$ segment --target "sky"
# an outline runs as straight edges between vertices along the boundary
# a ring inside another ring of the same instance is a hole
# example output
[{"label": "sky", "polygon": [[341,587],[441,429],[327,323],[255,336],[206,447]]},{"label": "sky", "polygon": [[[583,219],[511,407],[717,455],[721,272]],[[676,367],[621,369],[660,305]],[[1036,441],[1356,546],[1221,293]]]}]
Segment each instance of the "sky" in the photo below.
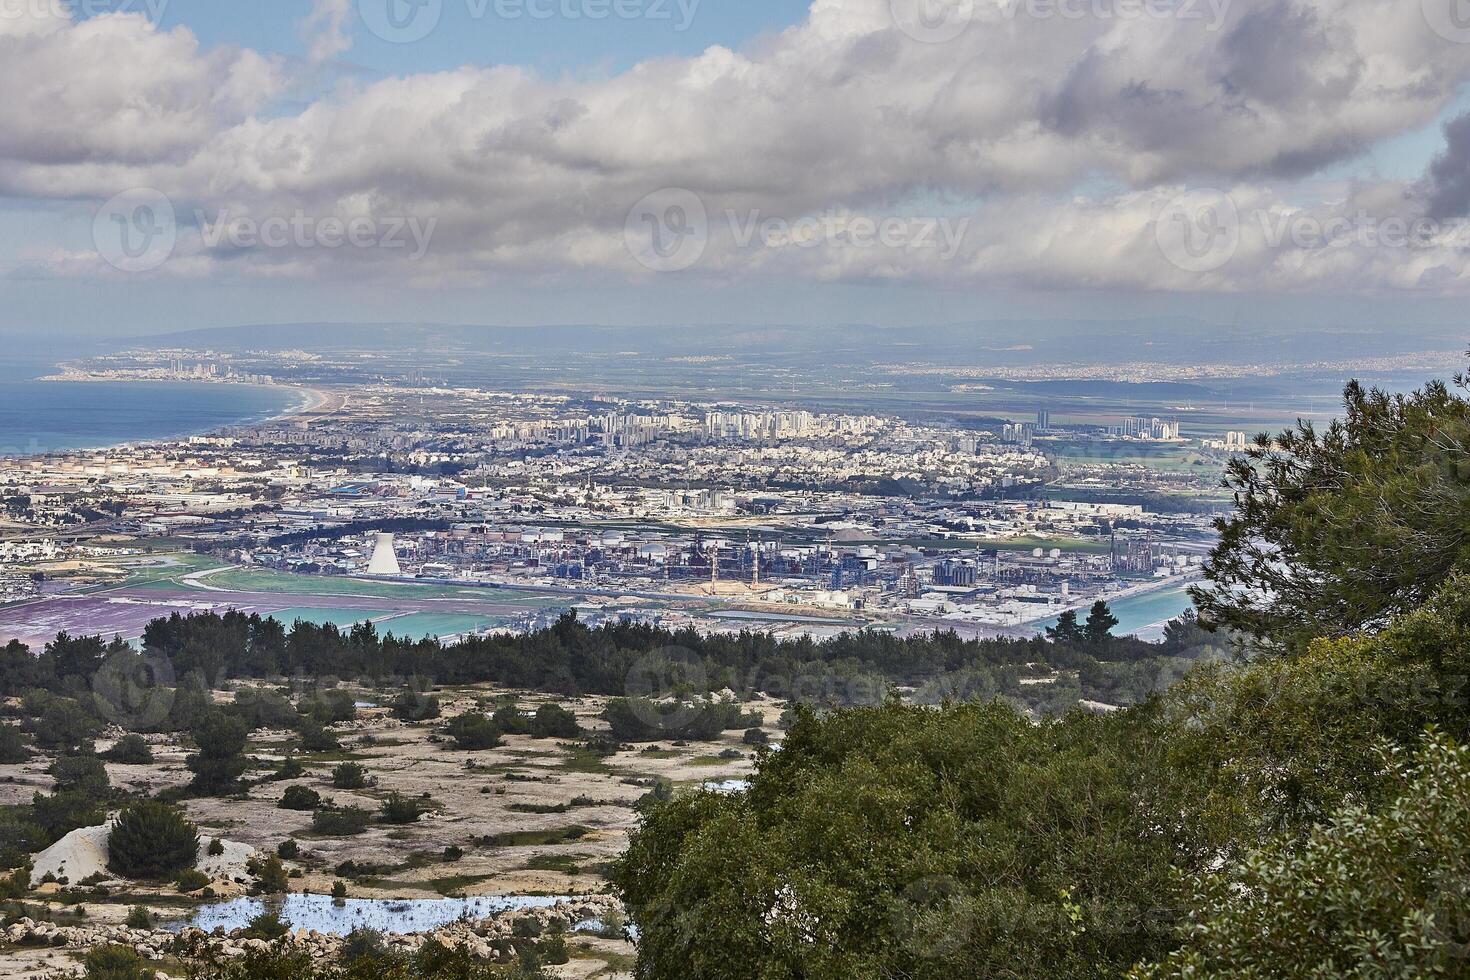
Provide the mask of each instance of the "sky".
[{"label": "sky", "polygon": [[1226,323],[1357,323],[1400,332],[1462,320],[1470,251],[1470,22],[1455,0],[502,0],[0,0],[0,304],[0,336],[123,336],[244,323],[390,321],[504,324],[947,323],[1018,317],[1122,318],[1180,314]]}]

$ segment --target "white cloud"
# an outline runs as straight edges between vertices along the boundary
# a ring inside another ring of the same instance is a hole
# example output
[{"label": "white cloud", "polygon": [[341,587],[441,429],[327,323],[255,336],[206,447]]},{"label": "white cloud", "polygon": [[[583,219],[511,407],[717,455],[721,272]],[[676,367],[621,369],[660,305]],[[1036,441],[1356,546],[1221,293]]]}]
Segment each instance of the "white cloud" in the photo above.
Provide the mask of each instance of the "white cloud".
[{"label": "white cloud", "polygon": [[[139,17],[0,28],[0,85],[23,94],[0,105],[0,190],[19,195],[108,198],[127,187],[157,187],[182,214],[436,220],[429,251],[416,263],[389,249],[207,249],[184,227],[181,256],[157,274],[371,276],[421,284],[557,277],[593,270],[645,276],[622,241],[628,209],[650,192],[675,185],[699,194],[713,220],[708,250],[687,275],[1005,283],[1157,289],[1463,289],[1461,249],[1436,239],[1405,248],[1261,246],[1245,226],[1232,261],[1204,272],[1182,269],[1160,250],[1153,222],[1184,185],[1223,186],[1245,211],[1294,208],[1319,192],[1300,181],[1391,136],[1433,121],[1470,73],[1470,48],[1434,34],[1418,5],[1364,0],[1237,0],[1224,6],[1189,5],[1200,17],[1038,16],[1030,6],[981,0],[975,21],[949,43],[919,43],[894,26],[889,0],[815,0],[807,21],[744,51],[714,47],[695,57],[657,59],[598,82],[543,79],[521,68],[487,67],[395,78],[339,91],[289,115],[261,111],[281,87],[279,65],[248,51],[201,52],[187,30],[157,31]],[[758,212],[764,217],[970,217],[966,236],[951,258],[920,248],[856,248],[843,236],[811,248],[740,247],[724,226]],[[345,2],[317,0],[307,23],[314,59],[345,51]],[[1416,187],[1388,185],[1375,189],[1377,212],[1421,213]],[[1355,208],[1364,191],[1347,189],[1328,208]],[[51,85],[14,86],[21,78],[52,78]]]},{"label": "white cloud", "polygon": [[352,7],[352,0],[312,0],[312,10],[300,27],[309,47],[308,56],[313,63],[321,63],[344,54],[352,48],[352,42],[347,29],[347,23]]}]

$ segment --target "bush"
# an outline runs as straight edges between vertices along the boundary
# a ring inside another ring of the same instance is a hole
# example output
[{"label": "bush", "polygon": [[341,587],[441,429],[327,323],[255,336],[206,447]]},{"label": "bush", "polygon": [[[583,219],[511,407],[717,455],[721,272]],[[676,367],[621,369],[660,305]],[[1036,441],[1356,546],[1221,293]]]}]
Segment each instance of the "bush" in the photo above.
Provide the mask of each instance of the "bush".
[{"label": "bush", "polygon": [[722,732],[740,727],[750,727],[742,723],[749,721],[734,701],[706,699],[683,702],[675,700],[661,702],[643,698],[616,698],[608,702],[603,717],[610,723],[613,737],[624,742],[658,741],[667,738],[707,741],[717,739]]},{"label": "bush", "polygon": [[358,807],[343,807],[331,806],[316,810],[313,814],[312,829],[316,833],[328,836],[352,836],[363,833],[367,829],[369,817],[368,811]]},{"label": "bush", "polygon": [[335,788],[343,790],[355,790],[364,788],[367,784],[367,770],[362,766],[351,762],[338,765],[332,772],[332,784]]},{"label": "bush", "polygon": [[153,916],[148,908],[141,906],[134,906],[129,911],[124,923],[129,929],[146,930],[153,928]]},{"label": "bush", "polygon": [[55,780],[56,792],[76,791],[98,800],[106,800],[112,791],[104,763],[94,755],[80,755],[60,758],[48,770]]},{"label": "bush", "polygon": [[255,891],[264,894],[279,894],[288,891],[288,876],[280,857],[274,855],[264,860],[252,859],[247,868],[248,872],[257,878]]},{"label": "bush", "polygon": [[226,792],[234,788],[247,767],[243,752],[248,741],[249,729],[245,721],[216,709],[204,712],[190,730],[199,751],[187,758],[186,765],[195,775],[193,786],[199,792],[209,794]]},{"label": "bush", "polygon": [[299,714],[285,697],[273,691],[246,688],[237,692],[231,711],[245,722],[252,730],[264,728],[289,730],[294,727],[299,718]]},{"label": "bush", "polygon": [[417,801],[403,797],[399,792],[392,792],[382,803],[380,809],[380,819],[383,823],[392,824],[404,824],[415,823],[420,819],[421,813],[420,805]]},{"label": "bush", "polygon": [[280,858],[288,860],[293,860],[297,858],[300,852],[299,843],[294,839],[289,838],[277,846],[277,854]]},{"label": "bush", "polygon": [[446,727],[446,732],[457,744],[459,748],[468,751],[477,751],[495,748],[501,744],[501,733],[492,721],[482,713],[470,712],[456,717]]},{"label": "bush", "polygon": [[376,961],[386,959],[389,954],[382,934],[378,931],[366,928],[356,928],[346,937],[341,947],[340,958],[343,963],[349,965],[364,960]]},{"label": "bush", "polygon": [[1425,739],[1416,758],[1385,748],[1382,761],[1400,795],[1376,813],[1357,804],[1344,807],[1310,831],[1304,841],[1282,837],[1225,868],[1196,875],[1190,903],[1195,912],[1179,931],[1183,946],[1157,964],[1135,970],[1137,980],[1240,976],[1409,978],[1464,975],[1466,942],[1470,937],[1470,854],[1463,844],[1470,835],[1470,750],[1434,734]]},{"label": "bush", "polygon": [[138,734],[130,733],[120,739],[101,756],[108,761],[120,764],[135,765],[151,764],[154,760],[152,750],[146,741]]},{"label": "bush", "polygon": [[120,945],[106,945],[88,951],[83,958],[84,980],[152,980],[153,970],[143,958],[132,948]]},{"label": "bush", "polygon": [[346,883],[340,880],[335,880],[332,886],[331,897],[335,900],[341,900],[347,897],[348,891]]},{"label": "bush", "polygon": [[410,691],[399,695],[393,702],[392,709],[395,716],[403,721],[421,721],[439,718],[442,708],[437,698],[427,694]]},{"label": "bush", "polygon": [[154,801],[143,801],[124,810],[113,827],[108,838],[109,869],[128,878],[150,880],[167,878],[195,865],[199,846],[197,830],[177,808]]},{"label": "bush", "polygon": [[306,786],[297,784],[287,787],[277,806],[281,809],[300,811],[307,811],[314,810],[322,805],[322,799],[319,793]]},{"label": "bush", "polygon": [[266,911],[254,917],[247,926],[244,937],[269,941],[274,941],[284,937],[290,928],[274,912]]},{"label": "bush", "polygon": [[526,716],[517,704],[511,703],[498,708],[491,718],[491,722],[501,733],[511,735],[527,735],[532,733],[531,719]]},{"label": "bush", "polygon": [[341,690],[320,691],[313,699],[302,702],[300,709],[302,714],[310,716],[323,725],[327,725],[353,721],[356,717],[356,700],[349,692]]},{"label": "bush", "polygon": [[31,754],[27,746],[24,733],[17,727],[7,724],[0,723],[0,764],[7,765],[21,764],[28,760]]},{"label": "bush", "polygon": [[225,850],[223,843],[219,838],[213,838],[207,847],[206,852],[208,856],[220,856],[224,854]]},{"label": "bush", "polygon": [[443,854],[443,860],[447,863],[454,863],[460,861],[464,856],[464,851],[457,846],[451,845],[445,848]]},{"label": "bush", "polygon": [[272,778],[276,781],[287,781],[305,776],[307,771],[294,754],[288,753],[277,769]]},{"label": "bush", "polygon": [[47,796],[36,794],[33,798],[29,823],[39,827],[45,840],[42,846],[54,842],[73,830],[102,823],[105,818],[105,810],[100,801],[88,793],[70,790]]},{"label": "bush", "polygon": [[211,880],[208,876],[194,868],[189,868],[179,873],[174,879],[174,883],[177,890],[182,893],[186,893],[198,891],[210,885]]},{"label": "bush", "polygon": [[744,745],[753,746],[762,746],[768,744],[770,740],[766,732],[759,728],[750,728],[744,734],[742,740]]},{"label": "bush", "polygon": [[575,738],[581,734],[582,729],[574,713],[558,705],[552,704],[543,704],[538,708],[532,723],[532,734],[538,738]]},{"label": "bush", "polygon": [[340,741],[314,716],[306,716],[300,720],[297,729],[300,740],[300,749],[308,753],[332,752],[341,749]]}]

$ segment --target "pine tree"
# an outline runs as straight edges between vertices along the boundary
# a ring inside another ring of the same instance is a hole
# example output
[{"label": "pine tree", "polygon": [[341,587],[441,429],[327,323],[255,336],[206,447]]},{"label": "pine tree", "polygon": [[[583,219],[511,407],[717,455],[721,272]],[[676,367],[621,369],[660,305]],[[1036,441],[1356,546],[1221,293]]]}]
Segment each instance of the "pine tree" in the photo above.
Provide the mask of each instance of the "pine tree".
[{"label": "pine tree", "polygon": [[108,838],[109,868],[125,877],[137,879],[164,879],[195,865],[199,846],[198,830],[177,808],[155,801],[143,801],[124,811],[117,820]]},{"label": "pine tree", "polygon": [[1113,615],[1107,603],[1103,600],[1098,600],[1092,607],[1083,629],[1084,640],[1089,644],[1098,645],[1112,639],[1112,629],[1120,623],[1119,619]]}]

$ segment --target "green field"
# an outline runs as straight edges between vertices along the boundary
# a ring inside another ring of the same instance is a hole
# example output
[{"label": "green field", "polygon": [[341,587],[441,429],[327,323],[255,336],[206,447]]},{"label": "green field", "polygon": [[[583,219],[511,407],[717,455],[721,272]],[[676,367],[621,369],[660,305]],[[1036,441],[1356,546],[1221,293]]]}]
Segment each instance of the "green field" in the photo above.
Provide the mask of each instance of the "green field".
[{"label": "green field", "polygon": [[334,625],[343,631],[363,621],[374,620],[390,615],[389,611],[375,610],[349,610],[306,607],[293,607],[269,613],[270,617],[276,619],[289,629],[297,620],[322,625]]}]

